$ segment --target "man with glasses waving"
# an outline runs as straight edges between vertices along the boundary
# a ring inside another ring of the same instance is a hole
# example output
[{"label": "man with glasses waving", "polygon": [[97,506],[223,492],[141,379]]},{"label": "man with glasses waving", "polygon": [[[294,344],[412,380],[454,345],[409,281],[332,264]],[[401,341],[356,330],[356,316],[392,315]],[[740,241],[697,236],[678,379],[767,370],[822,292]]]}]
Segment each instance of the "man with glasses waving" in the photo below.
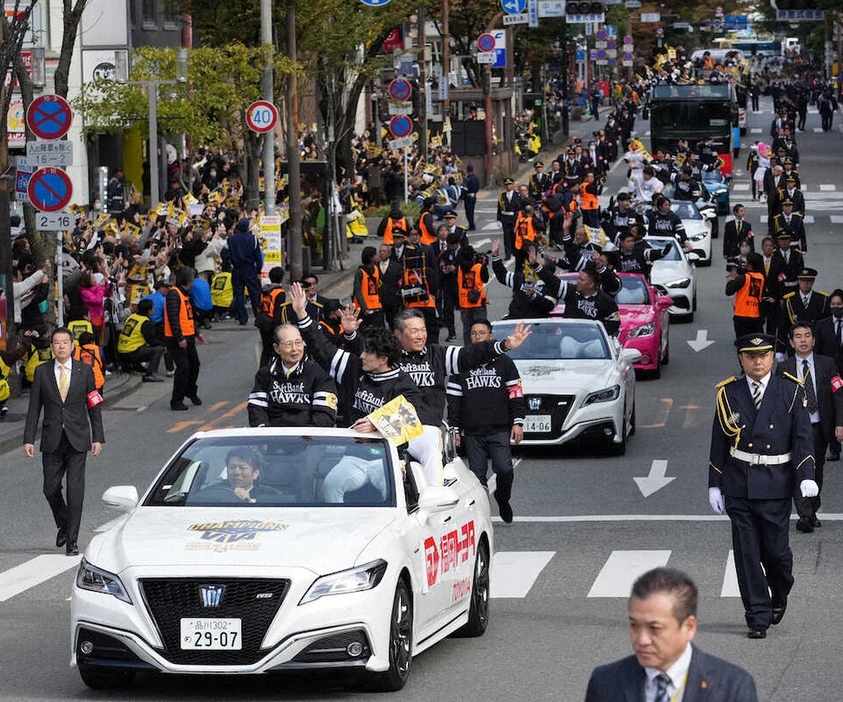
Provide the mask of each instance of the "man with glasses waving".
[{"label": "man with glasses waving", "polygon": [[335,382],[320,366],[305,355],[305,346],[299,330],[294,325],[284,324],[276,327],[274,331],[273,355],[269,363],[258,370],[255,376],[255,384],[248,401],[249,426],[253,427],[268,426],[308,426],[331,427],[335,425],[337,412],[337,391]]}]

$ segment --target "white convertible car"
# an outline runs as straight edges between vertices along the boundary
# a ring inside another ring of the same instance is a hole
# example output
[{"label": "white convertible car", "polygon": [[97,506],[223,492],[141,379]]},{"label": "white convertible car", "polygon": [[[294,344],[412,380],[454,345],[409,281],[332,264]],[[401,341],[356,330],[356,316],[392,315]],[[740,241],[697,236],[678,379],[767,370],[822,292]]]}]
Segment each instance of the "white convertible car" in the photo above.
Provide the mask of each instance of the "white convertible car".
[{"label": "white convertible car", "polygon": [[86,685],[99,689],[127,684],[138,671],[190,674],[250,674],[314,668],[364,669],[376,689],[400,690],[408,678],[412,657],[452,633],[481,636],[487,626],[493,538],[487,493],[458,457],[446,464],[444,486],[425,486],[420,465],[404,459],[381,434],[359,434],[348,429],[228,429],[194,435],[182,446],[139,500],[135,486],[110,487],[103,501],[128,512],[117,525],[93,539],[84,554],[72,593],[71,657]]},{"label": "white convertible car", "polygon": [[[580,319],[549,318],[544,319],[520,320],[531,326],[531,333],[523,345],[507,354],[514,360],[522,379],[524,396],[527,408],[522,445],[558,445],[577,439],[601,442],[618,454],[625,454],[627,438],[635,432],[635,371],[632,365],[642,358],[639,349],[623,349],[617,339],[609,336],[600,322]],[[510,334],[519,319],[494,322],[495,337],[502,338]]]}]

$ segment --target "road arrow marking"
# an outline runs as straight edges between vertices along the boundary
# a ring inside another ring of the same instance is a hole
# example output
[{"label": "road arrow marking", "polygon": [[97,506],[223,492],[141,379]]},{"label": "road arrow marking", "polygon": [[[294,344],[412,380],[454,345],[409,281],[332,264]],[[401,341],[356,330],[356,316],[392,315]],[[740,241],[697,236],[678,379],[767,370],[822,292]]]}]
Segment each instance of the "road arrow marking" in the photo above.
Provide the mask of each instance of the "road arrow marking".
[{"label": "road arrow marking", "polygon": [[675,477],[665,477],[668,461],[666,460],[653,460],[648,477],[635,477],[634,479],[639,489],[644,497],[648,497],[675,480]]},{"label": "road arrow marking", "polygon": [[715,341],[711,341],[707,339],[707,330],[698,330],[697,335],[695,340],[688,340],[687,342],[696,353],[715,343]]}]

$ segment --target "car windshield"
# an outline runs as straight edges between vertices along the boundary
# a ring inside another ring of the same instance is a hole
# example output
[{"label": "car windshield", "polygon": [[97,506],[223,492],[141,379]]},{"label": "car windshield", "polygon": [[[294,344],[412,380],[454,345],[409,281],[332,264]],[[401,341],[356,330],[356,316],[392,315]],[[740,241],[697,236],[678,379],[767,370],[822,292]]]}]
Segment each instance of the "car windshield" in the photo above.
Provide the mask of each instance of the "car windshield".
[{"label": "car windshield", "polygon": [[703,219],[701,214],[693,202],[689,201],[678,201],[678,200],[671,203],[670,209],[680,217],[680,219],[687,220],[696,220]]},{"label": "car windshield", "polygon": [[651,301],[648,289],[643,278],[632,275],[627,276],[620,276],[622,287],[616,297],[617,304],[642,305],[650,304]]},{"label": "car windshield", "polygon": [[[674,241],[670,251],[659,260],[670,261],[677,261],[681,260],[681,254],[679,248]],[[646,240],[653,248],[662,249],[668,243],[669,239],[653,239],[647,238]]]},{"label": "car windshield", "polygon": [[239,436],[198,438],[177,455],[158,481],[144,504],[148,506],[189,506],[264,507],[395,506],[395,497],[389,448],[383,438],[303,436],[250,436]]},{"label": "car windshield", "polygon": [[[507,352],[513,360],[539,360],[610,359],[611,355],[609,347],[601,327],[596,324],[581,324],[555,320],[546,322],[531,324],[531,333],[523,345],[516,349]],[[504,338],[513,332],[515,325],[510,322],[498,322],[494,324],[496,338]]]},{"label": "car windshield", "polygon": [[713,170],[709,171],[702,171],[702,178],[706,183],[711,184],[719,184],[723,183],[724,179],[721,172],[717,170]]}]

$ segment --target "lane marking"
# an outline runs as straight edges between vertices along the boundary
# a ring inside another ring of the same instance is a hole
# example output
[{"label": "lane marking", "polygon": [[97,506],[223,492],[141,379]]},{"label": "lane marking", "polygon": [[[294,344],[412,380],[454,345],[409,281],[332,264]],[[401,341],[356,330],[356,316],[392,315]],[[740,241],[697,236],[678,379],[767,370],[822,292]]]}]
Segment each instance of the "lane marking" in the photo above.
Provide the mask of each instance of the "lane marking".
[{"label": "lane marking", "polygon": [[663,417],[662,421],[651,424],[641,425],[641,428],[661,428],[665,426],[670,414],[674,402],[674,398],[661,398],[660,402],[662,406],[662,411]]},{"label": "lane marking", "polygon": [[492,560],[492,573],[490,589],[490,596],[497,599],[526,597],[539,575],[556,553],[555,551],[517,552],[503,551],[495,553]]},{"label": "lane marking", "polygon": [[215,412],[219,411],[230,403],[227,401],[221,401],[212,405],[209,409],[210,412]]},{"label": "lane marking", "polygon": [[666,565],[671,554],[670,550],[635,550],[631,551],[613,551],[593,583],[587,598],[624,598],[628,597],[634,582],[640,575],[656,567],[662,567]]},{"label": "lane marking", "polygon": [[843,216],[839,215],[830,215],[831,223],[834,224],[843,224]]},{"label": "lane marking", "polygon": [[195,425],[201,424],[203,420],[188,420],[175,423],[171,428],[167,430],[167,433],[176,433]]},{"label": "lane marking", "polygon": [[751,187],[751,183],[736,183],[732,185],[732,190],[736,192],[748,192]]},{"label": "lane marking", "polygon": [[763,129],[761,128],[751,128],[750,131],[750,133],[754,134],[758,134],[763,133]]},{"label": "lane marking", "polygon": [[4,602],[21,593],[71,569],[76,568],[81,560],[81,556],[68,557],[63,555],[40,555],[0,574],[0,602]]},{"label": "lane marking", "polygon": [[819,186],[819,190],[822,191],[836,191],[836,185],[834,184],[820,184]]},{"label": "lane marking", "polygon": [[722,586],[720,596],[721,598],[730,597],[740,597],[739,586],[735,566],[734,551],[730,550],[727,558]]},{"label": "lane marking", "polygon": [[247,407],[248,401],[246,400],[236,406],[232,409],[218,417],[212,420],[208,423],[200,427],[200,431],[208,431],[214,429],[217,423],[223,420],[232,418]]}]

